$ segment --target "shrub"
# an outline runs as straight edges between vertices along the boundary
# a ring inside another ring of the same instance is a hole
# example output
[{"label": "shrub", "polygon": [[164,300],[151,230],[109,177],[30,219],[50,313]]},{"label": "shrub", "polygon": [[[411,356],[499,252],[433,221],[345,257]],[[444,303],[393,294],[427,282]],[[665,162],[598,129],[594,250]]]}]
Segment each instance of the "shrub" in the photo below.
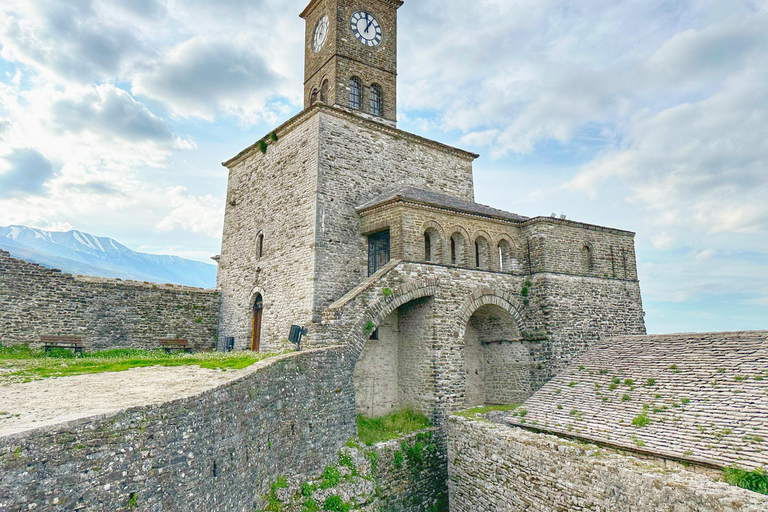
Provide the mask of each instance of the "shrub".
[{"label": "shrub", "polygon": [[320,486],[320,488],[324,490],[329,488],[336,487],[339,483],[341,479],[341,475],[339,471],[336,467],[332,466],[327,466],[324,471],[322,475],[322,480]]},{"label": "shrub", "polygon": [[331,495],[325,500],[323,508],[325,511],[336,512],[347,512],[351,510],[351,504],[347,503],[344,503],[340,496],[336,495]]},{"label": "shrub", "polygon": [[368,334],[372,333],[375,327],[375,325],[372,321],[368,321],[365,325],[365,332]]},{"label": "shrub", "polygon": [[748,471],[735,466],[724,470],[724,478],[726,482],[732,485],[762,494],[768,495],[768,475],[765,470],[759,469],[752,471]]},{"label": "shrub", "polygon": [[354,468],[354,463],[351,456],[347,453],[339,453],[338,462],[340,466],[345,466],[350,468]]},{"label": "shrub", "polygon": [[273,131],[269,134],[269,138],[273,141],[276,142],[279,140],[277,135],[275,131]]},{"label": "shrub", "polygon": [[403,453],[400,451],[396,451],[394,454],[394,460],[393,460],[395,468],[399,469],[403,467],[402,466],[404,458]]},{"label": "shrub", "polygon": [[391,288],[387,287],[386,287],[382,289],[382,294],[386,297],[388,298],[393,296],[394,294],[393,290]]},{"label": "shrub", "polygon": [[312,487],[308,482],[307,484],[306,482],[302,484],[301,491],[301,495],[305,497],[311,497],[313,491]]}]

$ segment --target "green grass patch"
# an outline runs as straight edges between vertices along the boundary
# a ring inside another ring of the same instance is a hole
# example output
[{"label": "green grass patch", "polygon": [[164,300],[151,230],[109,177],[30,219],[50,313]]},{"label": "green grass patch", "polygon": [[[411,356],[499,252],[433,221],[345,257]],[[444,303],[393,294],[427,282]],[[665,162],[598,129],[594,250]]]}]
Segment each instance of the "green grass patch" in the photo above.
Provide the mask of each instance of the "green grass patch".
[{"label": "green grass patch", "polygon": [[410,410],[404,410],[379,418],[369,418],[359,415],[357,421],[359,438],[365,445],[370,446],[379,442],[395,439],[412,432],[428,428],[431,424],[427,417]]},{"label": "green grass patch", "polygon": [[724,478],[727,483],[745,489],[762,494],[768,495],[768,474],[763,470],[748,471],[738,467],[724,468]]},{"label": "green grass patch", "polygon": [[650,418],[644,413],[643,413],[633,418],[633,419],[631,423],[633,426],[640,427],[644,427],[648,426],[651,422]]},{"label": "green grass patch", "polygon": [[196,365],[208,369],[232,370],[245,368],[257,362],[275,355],[246,352],[221,353],[217,352],[191,353],[167,353],[163,350],[150,351],[127,349],[92,352],[76,357],[72,351],[61,349],[54,349],[46,354],[42,349],[34,350],[25,345],[0,348],[0,363],[10,370],[0,375],[0,384],[6,384],[51,378],[77,375],[125,371],[133,368],[157,366],[171,367]]},{"label": "green grass patch", "polygon": [[496,405],[480,406],[459,412],[455,413],[456,415],[471,419],[475,418],[477,414],[484,415],[493,411],[509,411],[518,408],[521,404],[512,404],[508,405]]}]

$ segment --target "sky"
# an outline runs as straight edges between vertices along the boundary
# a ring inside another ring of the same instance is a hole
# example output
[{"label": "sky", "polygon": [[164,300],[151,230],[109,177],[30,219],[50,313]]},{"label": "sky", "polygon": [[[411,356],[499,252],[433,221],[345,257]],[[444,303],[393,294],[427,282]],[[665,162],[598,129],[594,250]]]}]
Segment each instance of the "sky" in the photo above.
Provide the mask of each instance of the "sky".
[{"label": "sky", "polygon": [[[475,165],[476,201],[527,216],[564,214],[571,219],[634,231],[648,332],[654,333],[768,328],[768,0],[589,0],[407,0],[399,11],[398,128],[481,154]],[[304,22],[298,16],[309,0],[0,0],[0,226],[16,224],[52,230],[75,229],[116,239],[135,250],[205,260],[219,253],[227,174],[221,164],[302,109]]]}]

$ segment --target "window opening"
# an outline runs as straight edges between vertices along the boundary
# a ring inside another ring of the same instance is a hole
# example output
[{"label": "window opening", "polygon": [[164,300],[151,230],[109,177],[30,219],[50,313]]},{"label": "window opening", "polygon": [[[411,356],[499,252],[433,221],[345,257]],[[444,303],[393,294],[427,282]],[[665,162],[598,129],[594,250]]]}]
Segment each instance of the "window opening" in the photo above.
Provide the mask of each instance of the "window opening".
[{"label": "window opening", "polygon": [[370,112],[375,115],[381,116],[383,109],[383,95],[381,87],[376,84],[372,84],[370,90]]},{"label": "window opening", "polygon": [[360,109],[362,106],[362,83],[360,79],[356,77],[352,77],[350,81],[350,107],[354,109]]},{"label": "window opening", "polygon": [[369,275],[372,275],[389,262],[390,258],[390,231],[386,230],[378,233],[373,234],[368,237],[369,253],[368,269]]},{"label": "window opening", "polygon": [[424,232],[425,248],[425,261],[428,262],[432,261],[432,257],[431,238],[429,234],[429,233]]}]

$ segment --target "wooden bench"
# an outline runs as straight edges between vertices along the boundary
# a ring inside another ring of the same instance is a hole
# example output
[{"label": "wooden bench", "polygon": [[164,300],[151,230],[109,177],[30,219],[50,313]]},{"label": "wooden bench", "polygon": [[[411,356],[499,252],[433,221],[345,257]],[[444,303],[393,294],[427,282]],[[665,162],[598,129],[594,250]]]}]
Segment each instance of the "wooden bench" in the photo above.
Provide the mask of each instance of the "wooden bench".
[{"label": "wooden bench", "polygon": [[187,352],[191,352],[191,348],[188,343],[187,339],[159,339],[160,347],[170,354],[174,350],[179,350]]},{"label": "wooden bench", "polygon": [[73,336],[62,336],[44,335],[40,337],[43,344],[44,352],[48,353],[53,348],[73,349],[76,356],[77,355],[82,355],[84,348],[81,337]]}]

